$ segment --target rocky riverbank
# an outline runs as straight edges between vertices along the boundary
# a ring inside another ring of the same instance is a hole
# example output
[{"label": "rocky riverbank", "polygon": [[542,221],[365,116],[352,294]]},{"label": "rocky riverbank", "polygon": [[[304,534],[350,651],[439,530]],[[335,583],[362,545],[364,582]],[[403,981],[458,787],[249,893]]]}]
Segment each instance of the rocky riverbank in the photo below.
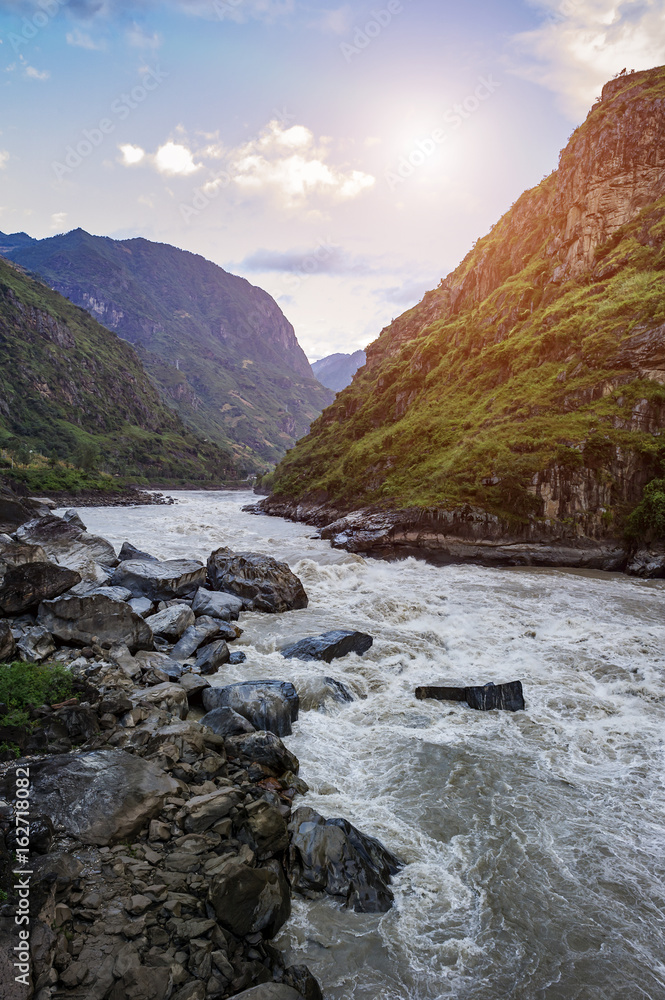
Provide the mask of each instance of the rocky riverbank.
[{"label": "rocky riverbank", "polygon": [[[0,517],[0,663],[65,664],[73,685],[64,703],[27,704],[27,718],[14,719],[7,705],[0,707],[0,864],[6,902],[0,908],[0,980],[5,998],[95,1000],[220,1000],[240,994],[248,1000],[319,1000],[322,989],[306,967],[288,967],[270,941],[289,917],[292,891],[311,898],[326,894],[358,912],[383,912],[392,905],[391,879],[401,865],[398,858],[343,819],[326,819],[296,802],[308,790],[297,760],[283,742],[301,710],[315,710],[326,700],[349,701],[351,694],[326,676],[302,693],[283,680],[211,685],[226,663],[242,663],[245,655],[231,646],[243,631],[237,623],[244,610],[278,613],[307,606],[307,594],[288,566],[268,557],[219,549],[203,564],[192,559],[161,562],[125,543],[118,555],[105,539],[90,534],[73,511],[60,518],[34,503],[5,497]],[[322,660],[368,649],[372,637],[337,631],[284,650],[286,656]],[[14,915],[26,905],[30,923],[24,944]],[[21,806],[29,800],[28,823]]]},{"label": "rocky riverbank", "polygon": [[406,509],[383,509],[375,507],[353,510],[327,503],[301,502],[271,496],[245,510],[254,513],[280,517],[313,525],[320,529],[320,537],[330,540],[332,546],[356,553],[389,559],[413,557],[422,558],[439,565],[455,563],[473,563],[490,567],[507,566],[567,567],[620,572],[647,578],[665,577],[665,546],[658,544],[633,548],[621,538],[582,533],[579,527],[533,519],[521,525],[509,524],[479,508],[466,507],[454,510],[410,508]]}]

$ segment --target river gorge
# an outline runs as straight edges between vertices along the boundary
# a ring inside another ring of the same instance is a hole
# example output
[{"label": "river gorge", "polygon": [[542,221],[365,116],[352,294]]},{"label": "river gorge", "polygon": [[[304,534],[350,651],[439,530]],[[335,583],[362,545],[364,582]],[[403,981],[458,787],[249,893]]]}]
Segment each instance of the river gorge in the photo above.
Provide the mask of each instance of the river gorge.
[{"label": "river gorge", "polygon": [[[352,654],[324,669],[347,686],[356,700],[325,712],[303,711],[285,743],[298,757],[310,791],[303,801],[327,817],[344,816],[407,862],[394,881],[395,906],[383,916],[348,912],[330,900],[294,900],[292,916],[275,942],[291,961],[310,966],[330,1000],[539,1000],[663,1000],[665,993],[662,923],[665,910],[665,615],[665,582],[574,570],[490,569],[471,565],[438,567],[420,561],[384,562],[333,549],[306,525],[242,512],[255,498],[249,492],[175,492],[175,506],[78,509],[87,528],[119,546],[126,540],[160,558],[205,558],[220,545],[284,559],[304,583],[310,607],[280,615],[241,613],[242,638],[233,646],[248,654],[245,664],[222,667],[213,684],[268,677],[295,681],[321,674],[321,664],[283,659],[278,650],[291,641],[340,627],[371,633],[375,644],[363,658]],[[415,700],[415,686],[458,681],[465,684],[523,681],[526,712],[473,712],[464,705]]]}]

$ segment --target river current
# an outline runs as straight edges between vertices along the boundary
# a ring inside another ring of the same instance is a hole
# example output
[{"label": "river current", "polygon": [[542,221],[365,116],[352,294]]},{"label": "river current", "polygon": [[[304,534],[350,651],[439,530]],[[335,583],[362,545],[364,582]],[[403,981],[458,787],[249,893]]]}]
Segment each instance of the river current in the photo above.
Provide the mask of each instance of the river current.
[{"label": "river current", "polygon": [[[618,575],[557,570],[489,569],[472,566],[436,567],[411,559],[393,564],[333,550],[307,526],[241,512],[251,493],[176,493],[175,507],[80,508],[85,525],[119,547],[125,539],[161,558],[194,557],[204,560],[219,545],[269,554],[289,563],[311,598],[308,609],[282,615],[242,614],[243,637],[234,645],[248,653],[245,665],[222,668],[214,683],[273,677],[295,681],[324,673],[345,682],[357,700],[324,712],[303,712],[286,742],[301,761],[301,775],[312,789],[303,801],[327,817],[342,816],[381,841],[407,862],[394,882],[395,906],[385,915],[354,914],[330,900],[294,900],[293,914],[276,942],[293,964],[307,964],[334,1000],[665,1000],[665,581],[642,581]],[[501,682],[522,679],[527,711],[515,714],[474,712],[463,705],[415,701],[418,684]],[[356,628],[374,635],[374,647],[361,659],[354,654],[328,665],[284,660],[277,650],[288,642],[336,627]]]}]

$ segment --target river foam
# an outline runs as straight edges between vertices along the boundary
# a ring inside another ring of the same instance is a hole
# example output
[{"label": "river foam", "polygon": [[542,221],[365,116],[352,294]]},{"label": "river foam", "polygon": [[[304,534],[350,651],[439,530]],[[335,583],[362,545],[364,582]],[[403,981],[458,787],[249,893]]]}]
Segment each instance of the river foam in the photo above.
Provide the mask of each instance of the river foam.
[{"label": "river foam", "polygon": [[[126,539],[162,558],[205,557],[219,545],[285,558],[302,579],[311,601],[308,609],[279,616],[241,615],[246,664],[223,668],[215,683],[270,677],[298,680],[325,673],[345,682],[357,700],[325,713],[303,712],[287,743],[301,760],[301,774],[312,788],[305,801],[326,816],[344,816],[402,856],[407,865],[395,880],[395,907],[382,917],[349,913],[330,900],[295,901],[293,914],[277,942],[293,962],[309,964],[332,1000],[540,1000],[665,1000],[665,952],[662,933],[665,903],[665,582],[574,571],[435,567],[412,559],[390,564],[333,550],[307,526],[241,513],[251,494],[182,493],[173,507],[93,508],[78,511],[89,528],[119,546]],[[461,705],[415,701],[415,686],[458,680],[466,684],[522,679],[527,706],[525,713],[476,713]],[[284,660],[277,650],[288,642],[338,626],[370,631],[376,643],[363,658],[351,655],[328,666]]]}]

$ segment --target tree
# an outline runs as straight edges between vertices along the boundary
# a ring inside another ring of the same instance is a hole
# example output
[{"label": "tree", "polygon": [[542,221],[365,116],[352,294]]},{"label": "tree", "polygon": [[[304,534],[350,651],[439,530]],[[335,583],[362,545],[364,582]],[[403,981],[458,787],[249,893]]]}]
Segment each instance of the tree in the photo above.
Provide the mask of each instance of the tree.
[{"label": "tree", "polygon": [[91,442],[82,442],[77,448],[74,457],[74,461],[77,468],[87,472],[91,472],[95,470],[99,459],[99,455],[97,447]]}]

